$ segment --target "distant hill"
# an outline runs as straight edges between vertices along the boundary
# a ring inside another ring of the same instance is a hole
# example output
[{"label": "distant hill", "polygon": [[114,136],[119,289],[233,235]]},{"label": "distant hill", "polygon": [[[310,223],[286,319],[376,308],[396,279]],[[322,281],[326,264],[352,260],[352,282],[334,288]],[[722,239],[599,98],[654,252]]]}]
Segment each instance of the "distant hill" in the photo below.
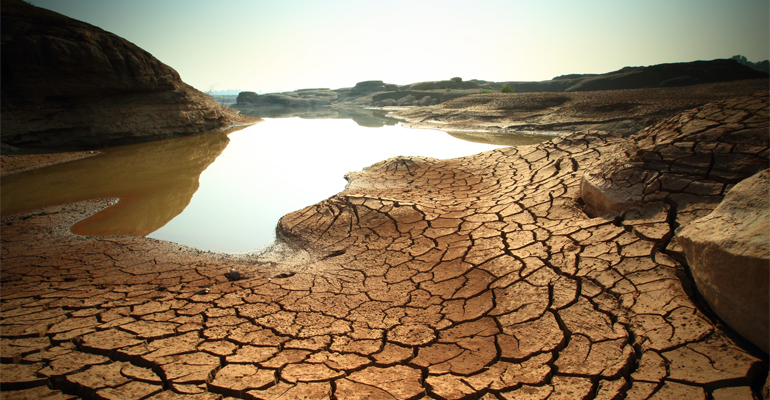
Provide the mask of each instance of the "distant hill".
[{"label": "distant hill", "polygon": [[619,70],[603,74],[577,74],[560,76],[548,81],[534,82],[512,82],[508,83],[518,92],[568,92],[652,88],[687,86],[706,83],[722,82],[749,79],[768,79],[768,73],[759,71],[734,59],[716,59],[718,60],[662,64],[643,67],[626,67]]},{"label": "distant hill", "polygon": [[235,89],[228,89],[224,90],[211,90],[205,91],[203,92],[211,96],[220,95],[218,96],[231,95],[238,95],[243,90]]},{"label": "distant hill", "polygon": [[512,81],[508,82],[493,82],[478,80],[463,81],[460,77],[449,80],[422,82],[405,85],[389,84],[378,80],[359,82],[353,88],[329,89],[307,89],[281,93],[259,94],[252,92],[240,92],[235,107],[248,115],[261,116],[265,109],[273,115],[280,110],[287,110],[287,115],[291,115],[291,110],[330,107],[392,107],[429,106],[472,94],[498,90],[507,85],[513,88],[515,93],[539,92],[574,92],[675,87],[753,79],[768,79],[768,73],[757,70],[768,62],[752,63],[741,56],[736,56],[731,59],[662,64],[637,67],[626,67],[619,70],[603,74],[572,74],[559,76],[547,81],[533,82]]},{"label": "distant hill", "polygon": [[735,60],[739,63],[743,65],[747,66],[758,71],[764,72],[766,73],[770,72],[770,61],[766,60],[758,62],[754,62],[748,61],[746,57],[739,55],[734,56],[729,59]]}]

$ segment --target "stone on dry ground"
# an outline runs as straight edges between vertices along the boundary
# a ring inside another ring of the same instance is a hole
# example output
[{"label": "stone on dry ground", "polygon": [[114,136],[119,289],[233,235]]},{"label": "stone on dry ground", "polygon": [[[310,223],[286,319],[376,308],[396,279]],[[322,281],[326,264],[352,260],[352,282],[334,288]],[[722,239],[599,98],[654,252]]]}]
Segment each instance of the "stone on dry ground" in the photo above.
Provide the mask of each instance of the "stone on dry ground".
[{"label": "stone on dry ground", "polygon": [[[301,250],[295,258],[251,259],[182,251],[176,244],[131,237],[85,237],[68,234],[67,226],[90,212],[97,201],[60,206],[2,218],[1,383],[17,397],[194,398],[290,399],[294,398],[483,399],[606,399],[723,398],[759,388],[767,376],[762,354],[749,350],[701,311],[689,296],[679,246],[670,241],[674,228],[711,213],[729,188],[768,164],[767,95],[719,103],[683,113],[647,129],[629,141],[641,159],[608,177],[639,191],[640,200],[628,208],[605,215],[592,215],[581,199],[581,179],[630,140],[599,132],[581,132],[538,145],[499,149],[460,159],[393,158],[349,176],[352,181],[344,193],[284,217],[278,226],[281,238]],[[230,282],[223,274],[233,267],[247,278]]]},{"label": "stone on dry ground", "polygon": [[730,190],[721,204],[708,216],[694,221],[677,231],[678,241],[685,251],[695,283],[712,309],[730,326],[765,352],[770,351],[769,340],[770,298],[767,293],[770,279],[770,172],[764,170],[742,181]]}]

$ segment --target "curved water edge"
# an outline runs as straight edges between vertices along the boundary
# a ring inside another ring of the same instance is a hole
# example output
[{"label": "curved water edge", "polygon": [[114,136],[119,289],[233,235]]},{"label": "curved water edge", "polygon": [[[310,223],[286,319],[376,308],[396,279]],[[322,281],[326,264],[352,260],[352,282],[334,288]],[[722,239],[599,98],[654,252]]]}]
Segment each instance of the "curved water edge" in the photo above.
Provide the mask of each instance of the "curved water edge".
[{"label": "curved water edge", "polygon": [[121,199],[117,204],[72,226],[73,233],[98,236],[119,235],[145,236],[175,242],[203,250],[228,253],[263,253],[258,250],[275,249],[274,237],[277,222],[283,215],[323,200],[343,190],[346,184],[345,175],[394,156],[423,156],[437,158],[452,158],[474,154],[503,146],[536,143],[552,137],[521,135],[504,143],[499,135],[473,134],[409,128],[385,123],[376,129],[350,119],[316,119],[282,118],[271,119],[227,133],[221,131],[157,142],[110,149],[102,155],[5,177],[2,182],[4,215],[21,211],[20,204],[28,204],[30,209],[94,198],[117,197]]},{"label": "curved water edge", "polygon": [[532,145],[540,143],[544,141],[553,139],[554,138],[563,134],[544,134],[540,132],[522,133],[504,133],[484,131],[476,131],[466,130],[460,131],[454,130],[445,132],[455,138],[469,142],[480,143],[502,146],[511,146]]},{"label": "curved water edge", "polygon": [[95,156],[6,176],[2,180],[1,213],[6,215],[28,210],[98,198],[121,198],[118,203],[74,225],[71,230],[77,234],[95,236],[119,235],[144,236],[160,228],[184,210],[198,188],[198,177],[222,152],[228,145],[228,133],[246,126],[224,131],[219,130],[196,135],[134,145],[105,149]]}]

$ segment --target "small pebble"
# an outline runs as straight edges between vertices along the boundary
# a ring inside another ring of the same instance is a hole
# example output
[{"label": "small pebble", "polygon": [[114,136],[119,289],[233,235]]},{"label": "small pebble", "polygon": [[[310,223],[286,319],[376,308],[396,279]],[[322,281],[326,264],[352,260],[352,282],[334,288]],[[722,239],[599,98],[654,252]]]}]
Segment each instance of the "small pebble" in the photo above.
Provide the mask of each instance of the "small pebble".
[{"label": "small pebble", "polygon": [[236,281],[242,279],[241,275],[238,271],[234,269],[231,269],[225,273],[225,277],[229,280],[232,281]]},{"label": "small pebble", "polygon": [[287,278],[292,276],[296,274],[292,272],[288,272],[286,273],[282,273],[271,276],[268,278],[269,280],[283,278]]},{"label": "small pebble", "polygon": [[346,252],[346,250],[342,249],[344,250],[337,250],[332,252],[328,254],[322,258],[323,260],[334,257],[340,256],[345,254]]},{"label": "small pebble", "polygon": [[210,291],[210,289],[208,288],[204,288],[194,293],[194,295],[205,295],[209,293]]}]

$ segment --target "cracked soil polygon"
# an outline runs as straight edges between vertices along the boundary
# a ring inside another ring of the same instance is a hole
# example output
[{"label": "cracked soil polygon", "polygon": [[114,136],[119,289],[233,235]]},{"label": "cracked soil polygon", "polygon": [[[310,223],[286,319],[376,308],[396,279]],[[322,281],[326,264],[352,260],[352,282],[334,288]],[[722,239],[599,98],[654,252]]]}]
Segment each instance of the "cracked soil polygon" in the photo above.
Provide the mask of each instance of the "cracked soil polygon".
[{"label": "cracked soil polygon", "polygon": [[[529,399],[627,398],[632,399],[715,398],[750,392],[767,376],[762,357],[703,312],[691,297],[682,258],[670,241],[675,227],[715,208],[727,188],[768,165],[767,93],[760,96],[726,101],[683,112],[628,138],[601,132],[578,132],[537,145],[503,148],[457,159],[392,158],[347,176],[351,183],[344,192],[281,218],[277,235],[293,251],[264,260],[179,250],[176,244],[135,237],[86,237],[69,234],[67,227],[104,203],[96,200],[2,217],[2,385],[19,397],[36,395],[46,384],[59,395],[165,399],[234,397],[238,398]],[[581,197],[583,175],[597,169],[605,157],[630,143],[635,150],[626,163],[615,163],[615,185],[638,193],[636,200],[605,215],[594,214]],[[234,268],[246,278],[230,282],[223,274]],[[701,156],[733,162],[736,168],[703,161]]]}]

